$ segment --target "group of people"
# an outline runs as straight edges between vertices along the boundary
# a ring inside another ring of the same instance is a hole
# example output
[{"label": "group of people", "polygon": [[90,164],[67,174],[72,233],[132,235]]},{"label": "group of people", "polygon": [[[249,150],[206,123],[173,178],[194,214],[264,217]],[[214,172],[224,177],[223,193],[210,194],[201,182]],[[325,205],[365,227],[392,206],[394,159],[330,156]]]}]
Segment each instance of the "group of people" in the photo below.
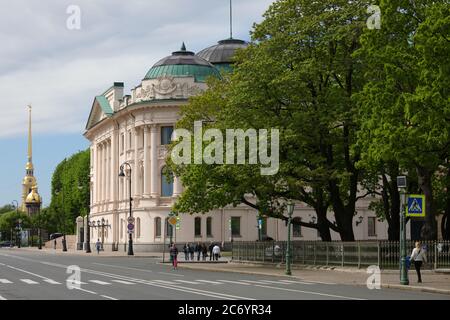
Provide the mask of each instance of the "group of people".
[{"label": "group of people", "polygon": [[[190,261],[188,260],[194,261],[195,257],[195,254],[197,254],[197,261],[200,261],[200,258],[202,258],[202,261],[206,261],[209,255],[209,260],[218,261],[220,257],[221,250],[219,245],[211,242],[209,246],[204,243],[197,242],[199,243],[195,244],[186,243],[183,248],[183,251],[185,255],[185,261]],[[177,269],[178,257],[179,251],[174,242],[170,246],[170,258],[174,269]]]}]

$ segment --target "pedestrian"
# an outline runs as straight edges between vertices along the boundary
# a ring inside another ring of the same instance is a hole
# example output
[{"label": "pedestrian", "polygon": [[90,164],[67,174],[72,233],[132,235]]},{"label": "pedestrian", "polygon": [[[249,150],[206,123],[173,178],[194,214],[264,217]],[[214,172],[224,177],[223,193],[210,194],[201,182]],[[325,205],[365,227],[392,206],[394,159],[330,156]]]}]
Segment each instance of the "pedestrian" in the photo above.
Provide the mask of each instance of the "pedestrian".
[{"label": "pedestrian", "polygon": [[178,254],[178,250],[175,243],[173,243],[171,248],[170,251],[170,255],[172,263],[173,268],[174,270],[177,269],[177,262],[178,264],[177,258]]},{"label": "pedestrian", "polygon": [[191,261],[194,261],[195,245],[193,244],[189,246],[190,257]]},{"label": "pedestrian", "polygon": [[183,251],[185,255],[185,261],[188,261],[189,259],[189,245],[187,242],[183,247]]},{"label": "pedestrian", "polygon": [[200,257],[202,252],[202,244],[201,246],[200,242],[198,242],[195,248],[195,252],[197,253],[197,261],[200,261]]},{"label": "pedestrian", "polygon": [[414,263],[418,278],[418,283],[422,283],[421,274],[420,270],[422,266],[422,264],[427,262],[426,253],[426,252],[423,247],[422,249],[421,247],[421,243],[420,242],[416,242],[410,258]]},{"label": "pedestrian", "polygon": [[209,258],[210,262],[213,258],[213,251],[214,245],[212,241],[211,242],[208,248],[210,259]]},{"label": "pedestrian", "polygon": [[220,247],[216,244],[213,248],[214,260],[217,261],[218,261],[220,254]]},{"label": "pedestrian", "polygon": [[208,255],[208,248],[205,242],[204,244],[203,242],[202,247],[202,260],[205,261],[206,261],[206,259]]},{"label": "pedestrian", "polygon": [[99,239],[98,240],[96,243],[96,247],[98,255],[101,249],[101,243]]},{"label": "pedestrian", "polygon": [[57,247],[57,241],[58,240],[54,239],[54,247],[55,251]]}]

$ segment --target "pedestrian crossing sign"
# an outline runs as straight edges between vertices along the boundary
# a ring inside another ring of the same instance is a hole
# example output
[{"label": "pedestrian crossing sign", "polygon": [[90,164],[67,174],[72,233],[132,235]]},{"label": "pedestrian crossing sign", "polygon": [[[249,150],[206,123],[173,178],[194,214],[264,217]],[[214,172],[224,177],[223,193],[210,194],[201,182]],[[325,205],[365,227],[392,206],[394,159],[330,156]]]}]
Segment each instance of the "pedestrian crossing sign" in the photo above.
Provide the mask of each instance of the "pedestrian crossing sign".
[{"label": "pedestrian crossing sign", "polygon": [[425,196],[423,195],[409,195],[408,198],[406,212],[406,216],[413,217],[425,217]]}]

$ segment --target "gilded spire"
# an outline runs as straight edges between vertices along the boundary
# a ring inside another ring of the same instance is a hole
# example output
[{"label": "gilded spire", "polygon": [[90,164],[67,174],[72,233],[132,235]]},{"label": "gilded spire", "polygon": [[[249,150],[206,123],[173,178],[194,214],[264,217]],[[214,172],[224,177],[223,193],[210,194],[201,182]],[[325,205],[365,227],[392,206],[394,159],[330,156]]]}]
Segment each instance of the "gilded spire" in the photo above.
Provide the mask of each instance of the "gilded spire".
[{"label": "gilded spire", "polygon": [[32,109],[31,105],[28,105],[29,111],[29,120],[28,137],[28,162],[31,163],[32,163],[32,139],[31,122],[31,113]]}]

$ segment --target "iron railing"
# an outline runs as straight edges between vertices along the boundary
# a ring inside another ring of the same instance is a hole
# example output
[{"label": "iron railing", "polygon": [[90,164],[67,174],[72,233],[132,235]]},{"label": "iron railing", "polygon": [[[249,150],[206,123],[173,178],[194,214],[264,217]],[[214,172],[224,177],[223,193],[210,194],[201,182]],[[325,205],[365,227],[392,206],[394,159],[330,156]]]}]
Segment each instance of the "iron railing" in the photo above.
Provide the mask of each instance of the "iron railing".
[{"label": "iron railing", "polygon": [[[372,265],[377,265],[382,269],[395,269],[399,268],[400,253],[400,246],[398,241],[365,241],[345,242],[335,241],[331,242],[313,241],[291,241],[292,263],[300,265],[327,266],[356,267],[360,268]],[[253,242],[246,242],[234,241],[232,249],[232,260],[237,261],[250,261],[272,263],[285,263],[287,245],[287,241]],[[431,269],[450,268],[450,241],[423,241],[421,246],[425,247],[427,259],[426,269]],[[406,244],[407,246],[407,255],[410,255],[414,246],[414,241],[408,240]]]}]

